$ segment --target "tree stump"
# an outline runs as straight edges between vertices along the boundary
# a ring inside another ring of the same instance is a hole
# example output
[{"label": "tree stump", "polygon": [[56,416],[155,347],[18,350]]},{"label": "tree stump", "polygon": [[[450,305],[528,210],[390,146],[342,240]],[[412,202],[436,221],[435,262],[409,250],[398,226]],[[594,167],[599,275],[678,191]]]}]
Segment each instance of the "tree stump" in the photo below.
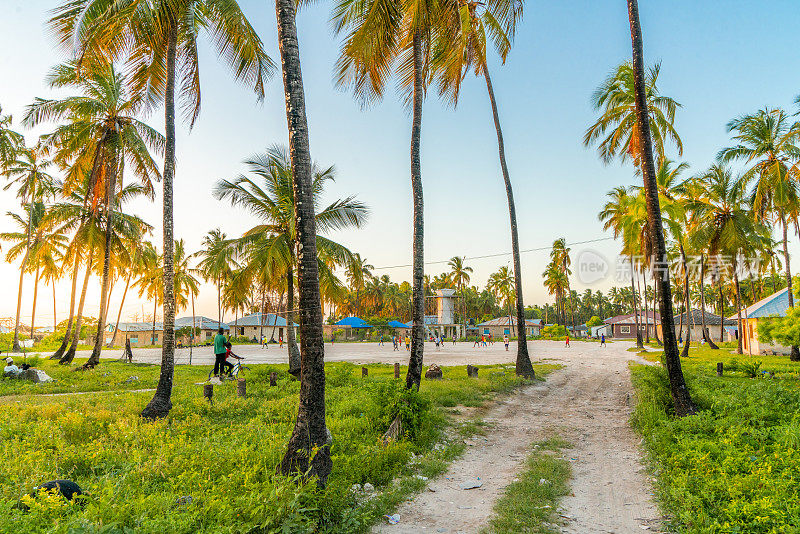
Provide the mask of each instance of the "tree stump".
[{"label": "tree stump", "polygon": [[723,375],[723,364],[722,362],[718,362],[717,365],[717,375],[718,377],[722,377]]},{"label": "tree stump", "polygon": [[388,429],[384,434],[381,439],[381,440],[384,445],[388,445],[392,441],[397,440],[401,436],[402,432],[402,422],[399,414],[393,421]]},{"label": "tree stump", "polygon": [[213,403],[213,384],[205,384],[203,390],[203,395],[212,405]]},{"label": "tree stump", "polygon": [[443,373],[440,367],[436,364],[432,364],[426,372],[424,377],[427,379],[443,379]]},{"label": "tree stump", "polygon": [[277,384],[277,373],[275,372],[271,372],[270,375],[270,387],[275,387]]},{"label": "tree stump", "polygon": [[467,367],[467,371],[468,377],[478,378],[478,369],[477,367],[472,365],[468,365]]},{"label": "tree stump", "polygon": [[237,382],[237,396],[242,398],[246,398],[246,379],[244,378],[239,378]]},{"label": "tree stump", "polygon": [[362,378],[367,377],[368,375],[368,368],[366,367],[362,367]]},{"label": "tree stump", "polygon": [[398,362],[397,361],[394,365],[394,376],[396,379],[400,378],[400,363]]}]

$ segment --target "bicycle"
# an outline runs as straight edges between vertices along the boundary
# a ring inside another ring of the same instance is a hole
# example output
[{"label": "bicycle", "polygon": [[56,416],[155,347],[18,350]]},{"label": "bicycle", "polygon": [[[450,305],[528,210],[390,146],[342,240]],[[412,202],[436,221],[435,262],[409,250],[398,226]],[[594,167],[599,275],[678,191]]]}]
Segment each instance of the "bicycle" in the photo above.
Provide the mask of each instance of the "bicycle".
[{"label": "bicycle", "polygon": [[[242,374],[246,370],[250,371],[250,367],[242,364],[241,361],[245,358],[240,358],[234,365],[230,372],[227,373],[223,372],[220,373],[219,378],[221,381],[228,380],[234,380],[238,379],[240,374]],[[213,376],[213,367],[208,375],[208,381],[210,381]]]}]

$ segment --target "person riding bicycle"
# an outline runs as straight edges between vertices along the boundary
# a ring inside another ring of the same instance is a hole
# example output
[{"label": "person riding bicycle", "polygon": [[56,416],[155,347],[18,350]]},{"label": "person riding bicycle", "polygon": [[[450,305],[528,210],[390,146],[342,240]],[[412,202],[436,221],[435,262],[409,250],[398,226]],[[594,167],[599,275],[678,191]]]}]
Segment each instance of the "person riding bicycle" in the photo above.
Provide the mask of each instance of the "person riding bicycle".
[{"label": "person riding bicycle", "polygon": [[240,360],[244,359],[236,355],[232,352],[232,346],[230,342],[226,342],[225,345],[226,351],[225,355],[225,359],[222,364],[221,374],[230,374],[234,368],[234,364],[229,361],[229,358],[234,358]]}]

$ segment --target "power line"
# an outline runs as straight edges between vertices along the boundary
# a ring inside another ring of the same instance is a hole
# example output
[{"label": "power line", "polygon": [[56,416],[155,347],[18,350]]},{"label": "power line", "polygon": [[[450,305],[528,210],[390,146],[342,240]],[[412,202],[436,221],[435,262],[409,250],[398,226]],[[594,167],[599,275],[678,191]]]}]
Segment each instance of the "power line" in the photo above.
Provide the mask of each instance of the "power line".
[{"label": "power line", "polygon": [[[506,252],[496,253],[491,254],[474,256],[468,257],[464,257],[464,260],[486,259],[511,255],[511,251]],[[571,246],[598,242],[611,240],[615,239],[612,237],[606,237],[568,243],[565,246]],[[399,265],[375,267],[373,270],[382,270],[400,268],[412,267],[414,264],[401,264]],[[520,253],[524,253],[549,250],[553,247],[551,246],[540,247],[521,250]],[[426,265],[447,264],[450,260],[441,260],[426,262],[423,263]]]}]

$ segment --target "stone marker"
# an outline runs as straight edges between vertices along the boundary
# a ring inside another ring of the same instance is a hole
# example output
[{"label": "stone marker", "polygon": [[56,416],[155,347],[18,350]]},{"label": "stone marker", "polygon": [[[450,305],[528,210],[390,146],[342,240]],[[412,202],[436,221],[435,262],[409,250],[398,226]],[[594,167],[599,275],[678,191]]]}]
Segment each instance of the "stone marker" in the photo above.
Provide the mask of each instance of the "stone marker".
[{"label": "stone marker", "polygon": [[468,377],[472,377],[477,378],[478,376],[478,369],[477,367],[472,365],[468,365],[467,367],[467,371]]},{"label": "stone marker", "polygon": [[368,368],[366,367],[362,367],[362,378],[368,376]]},{"label": "stone marker", "polygon": [[239,378],[237,382],[237,396],[239,397],[246,398],[246,379],[244,378]]},{"label": "stone marker", "polygon": [[398,362],[397,361],[394,365],[394,377],[396,378],[400,378],[400,363]]},{"label": "stone marker", "polygon": [[723,364],[722,362],[718,362],[717,365],[717,375],[718,377],[722,377],[723,375]]},{"label": "stone marker", "polygon": [[204,398],[206,398],[212,405],[213,403],[213,384],[204,384],[203,393]]},{"label": "stone marker", "polygon": [[275,372],[271,372],[270,375],[270,387],[274,387],[278,384],[276,383],[277,377],[277,373]]}]

